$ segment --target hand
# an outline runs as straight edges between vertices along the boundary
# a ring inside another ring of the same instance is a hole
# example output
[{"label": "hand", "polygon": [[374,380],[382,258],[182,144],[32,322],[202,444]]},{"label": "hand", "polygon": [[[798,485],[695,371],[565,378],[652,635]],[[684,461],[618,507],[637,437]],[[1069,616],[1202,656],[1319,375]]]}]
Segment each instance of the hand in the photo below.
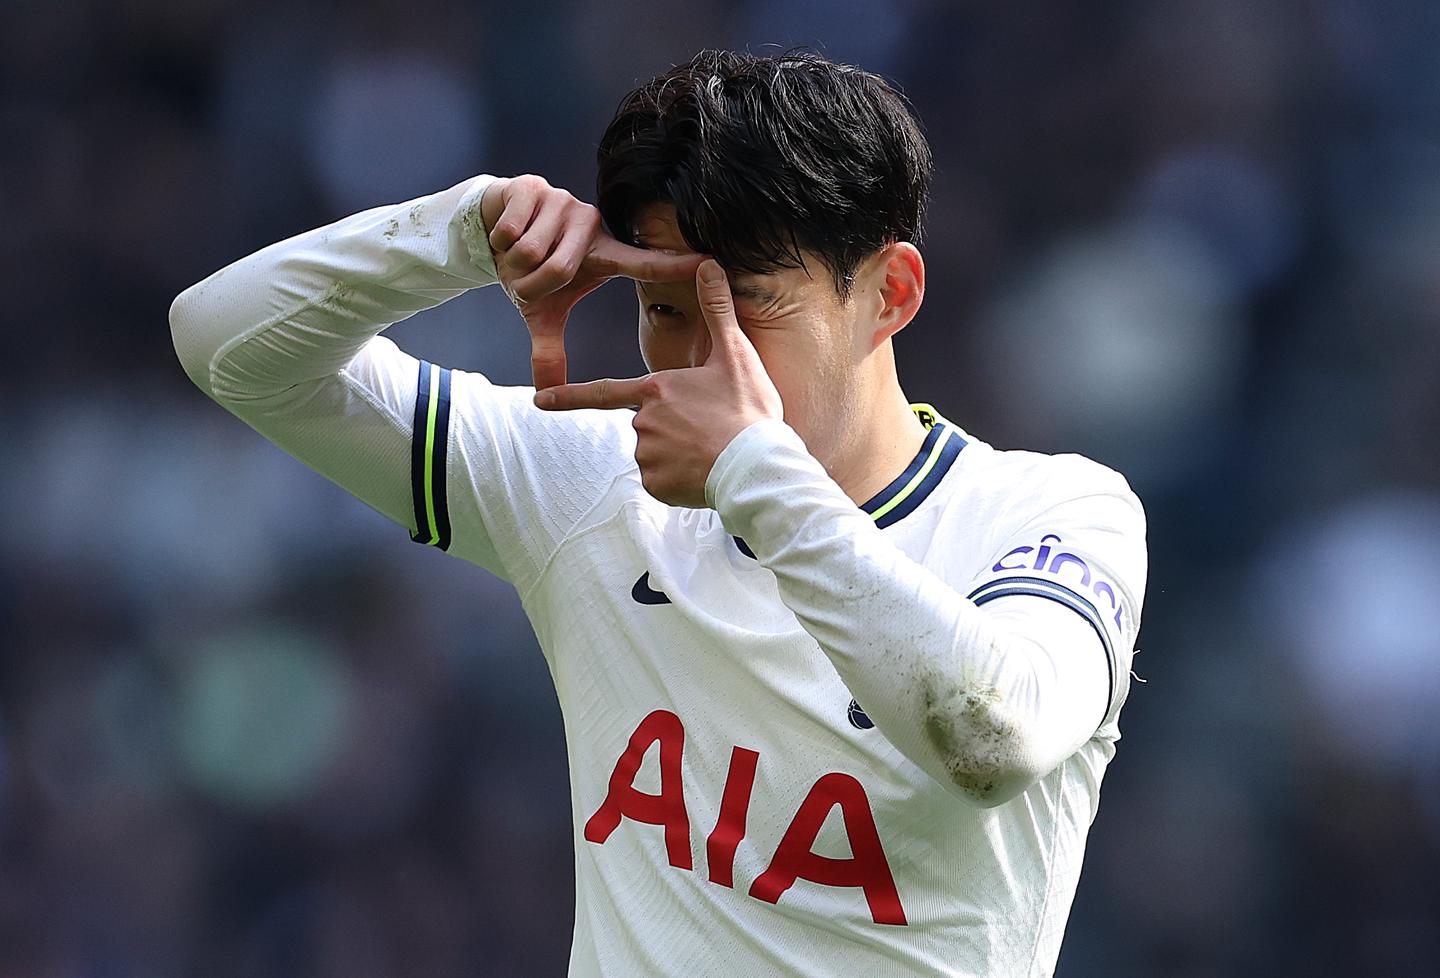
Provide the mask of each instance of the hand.
[{"label": "hand", "polygon": [[532,338],[532,374],[537,390],[566,382],[566,360],[563,335],[570,311],[580,299],[612,277],[623,276],[647,282],[689,281],[703,256],[681,256],[633,247],[617,241],[603,229],[597,209],[554,187],[537,175],[497,179],[485,191],[480,205],[501,284],[522,314]]},{"label": "hand", "polygon": [[638,436],[635,457],[641,470],[642,484],[653,497],[672,505],[699,508],[706,506],[704,486],[718,456],[734,437],[755,421],[783,417],[783,404],[753,345],[739,327],[726,275],[716,261],[706,259],[697,272],[697,286],[702,312],[711,335],[711,352],[702,366],[658,371],[643,377],[623,380],[606,379],[554,387],[536,394],[535,405],[548,410],[639,407],[632,422]]}]

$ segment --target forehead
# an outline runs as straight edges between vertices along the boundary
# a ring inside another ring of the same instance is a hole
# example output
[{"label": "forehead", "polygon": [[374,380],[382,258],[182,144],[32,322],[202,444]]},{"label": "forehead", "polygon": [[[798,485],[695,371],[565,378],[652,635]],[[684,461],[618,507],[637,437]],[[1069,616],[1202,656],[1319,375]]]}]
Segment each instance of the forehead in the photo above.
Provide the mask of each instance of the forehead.
[{"label": "forehead", "polygon": [[641,247],[681,254],[691,254],[695,253],[685,241],[680,231],[674,205],[667,203],[650,203],[640,208],[636,213],[634,221],[634,243]]},{"label": "forehead", "polygon": [[[674,205],[669,203],[650,203],[638,209],[633,222],[635,244],[644,248],[684,255],[697,254],[685,240],[679,228]],[[804,268],[783,268],[767,274],[740,273],[731,275],[732,291],[737,298],[765,302],[773,301],[777,296],[814,284]]]}]

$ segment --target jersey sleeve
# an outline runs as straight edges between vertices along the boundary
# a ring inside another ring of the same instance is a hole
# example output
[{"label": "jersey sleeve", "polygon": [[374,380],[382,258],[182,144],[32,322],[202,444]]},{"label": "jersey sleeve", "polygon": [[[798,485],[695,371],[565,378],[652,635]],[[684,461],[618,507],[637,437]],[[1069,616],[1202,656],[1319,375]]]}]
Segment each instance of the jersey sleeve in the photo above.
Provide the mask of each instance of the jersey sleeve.
[{"label": "jersey sleeve", "polygon": [[533,388],[494,385],[481,373],[456,370],[416,359],[380,333],[388,327],[472,289],[497,282],[479,203],[492,178],[477,177],[435,194],[366,211],[275,244],[230,265],[181,293],[170,310],[172,335],[181,364],[201,390],[274,443],[408,530],[412,538],[475,562],[525,589],[575,522],[632,463],[633,432],[621,416],[595,410],[551,415],[532,407]]},{"label": "jersey sleeve", "polygon": [[1080,456],[1058,456],[1047,459],[1049,488],[1032,515],[1020,516],[1020,525],[1003,540],[991,558],[962,589],[966,598],[998,617],[1012,621],[1035,613],[1040,604],[1063,608],[1083,620],[1096,639],[1076,654],[1103,654],[1109,683],[1103,706],[1095,709],[1100,731],[1113,723],[1127,692],[1147,573],[1144,512],[1138,499],[1120,474]]},{"label": "jersey sleeve", "polygon": [[496,386],[480,373],[447,369],[423,360],[415,362],[415,398],[411,427],[409,471],[411,539],[463,557],[514,583],[522,595],[527,592],[571,529],[603,497],[614,480],[634,467],[634,434],[625,412],[583,410],[565,413],[542,412],[533,406],[534,387]]},{"label": "jersey sleeve", "polygon": [[[1096,594],[1097,574],[1116,592],[1134,602],[1143,586],[1143,524],[1137,504],[1117,475],[1083,459],[1046,463],[1053,492],[1019,485],[1007,512],[996,513],[997,536],[1021,541],[1058,531],[1042,570],[1034,565],[1023,575],[1011,568],[1025,541],[1004,545],[966,587],[964,568],[940,571],[909,556],[888,537],[871,514],[860,510],[782,420],[758,421],[743,431],[720,454],[706,483],[706,497],[720,514],[727,531],[745,539],[758,561],[774,573],[782,599],[831,662],[865,714],[900,753],[958,796],[986,807],[1010,802],[1097,734],[1116,711],[1114,670],[1125,658],[1114,649],[1126,618],[1108,624],[1081,602],[1087,592]],[[1087,559],[1089,584],[1071,587],[1070,576],[1085,577],[1073,563]],[[1053,550],[1054,542],[1086,543],[1092,550]]]}]

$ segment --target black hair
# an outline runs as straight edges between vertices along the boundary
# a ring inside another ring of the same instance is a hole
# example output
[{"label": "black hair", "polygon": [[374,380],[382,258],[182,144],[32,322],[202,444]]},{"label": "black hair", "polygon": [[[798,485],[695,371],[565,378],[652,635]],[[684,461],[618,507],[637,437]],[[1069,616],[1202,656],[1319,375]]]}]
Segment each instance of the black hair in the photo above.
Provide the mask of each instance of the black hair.
[{"label": "black hair", "polygon": [[804,265],[802,250],[818,255],[831,271],[838,293],[847,297],[862,259],[894,241],[919,241],[932,166],[929,146],[904,97],[880,76],[800,50],[772,56],[708,50],[639,86],[623,99],[598,146],[597,202],[606,226],[617,239],[634,244],[634,220],[639,208],[657,202],[674,204],[682,237],[693,250],[711,255],[730,271],[761,273]]}]

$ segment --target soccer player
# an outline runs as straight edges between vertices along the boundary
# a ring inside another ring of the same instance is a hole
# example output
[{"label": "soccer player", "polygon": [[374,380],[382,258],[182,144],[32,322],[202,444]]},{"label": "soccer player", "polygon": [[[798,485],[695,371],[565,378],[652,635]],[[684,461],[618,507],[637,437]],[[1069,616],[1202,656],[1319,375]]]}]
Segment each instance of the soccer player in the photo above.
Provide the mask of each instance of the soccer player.
[{"label": "soccer player", "polygon": [[[926,277],[918,241],[931,166],[927,144],[903,100],[881,77],[803,53],[770,57],[708,52],[640,86],[625,99],[598,147],[598,211],[535,176],[469,179],[445,191],[366,211],[260,250],[184,291],[170,311],[175,344],[187,373],[206,393],[268,438],[409,530],[413,539],[474,562],[515,585],[554,676],[569,747],[577,889],[571,976],[1023,976],[1052,974],[1126,693],[1146,574],[1143,510],[1121,475],[1084,458],[998,450],[900,389],[891,340],[920,310]],[[510,294],[532,334],[535,388],[497,387],[480,374],[415,360],[380,332],[415,313],[496,281]],[[562,335],[568,312],[588,291],[615,275],[635,279],[645,377],[567,383]]]}]

